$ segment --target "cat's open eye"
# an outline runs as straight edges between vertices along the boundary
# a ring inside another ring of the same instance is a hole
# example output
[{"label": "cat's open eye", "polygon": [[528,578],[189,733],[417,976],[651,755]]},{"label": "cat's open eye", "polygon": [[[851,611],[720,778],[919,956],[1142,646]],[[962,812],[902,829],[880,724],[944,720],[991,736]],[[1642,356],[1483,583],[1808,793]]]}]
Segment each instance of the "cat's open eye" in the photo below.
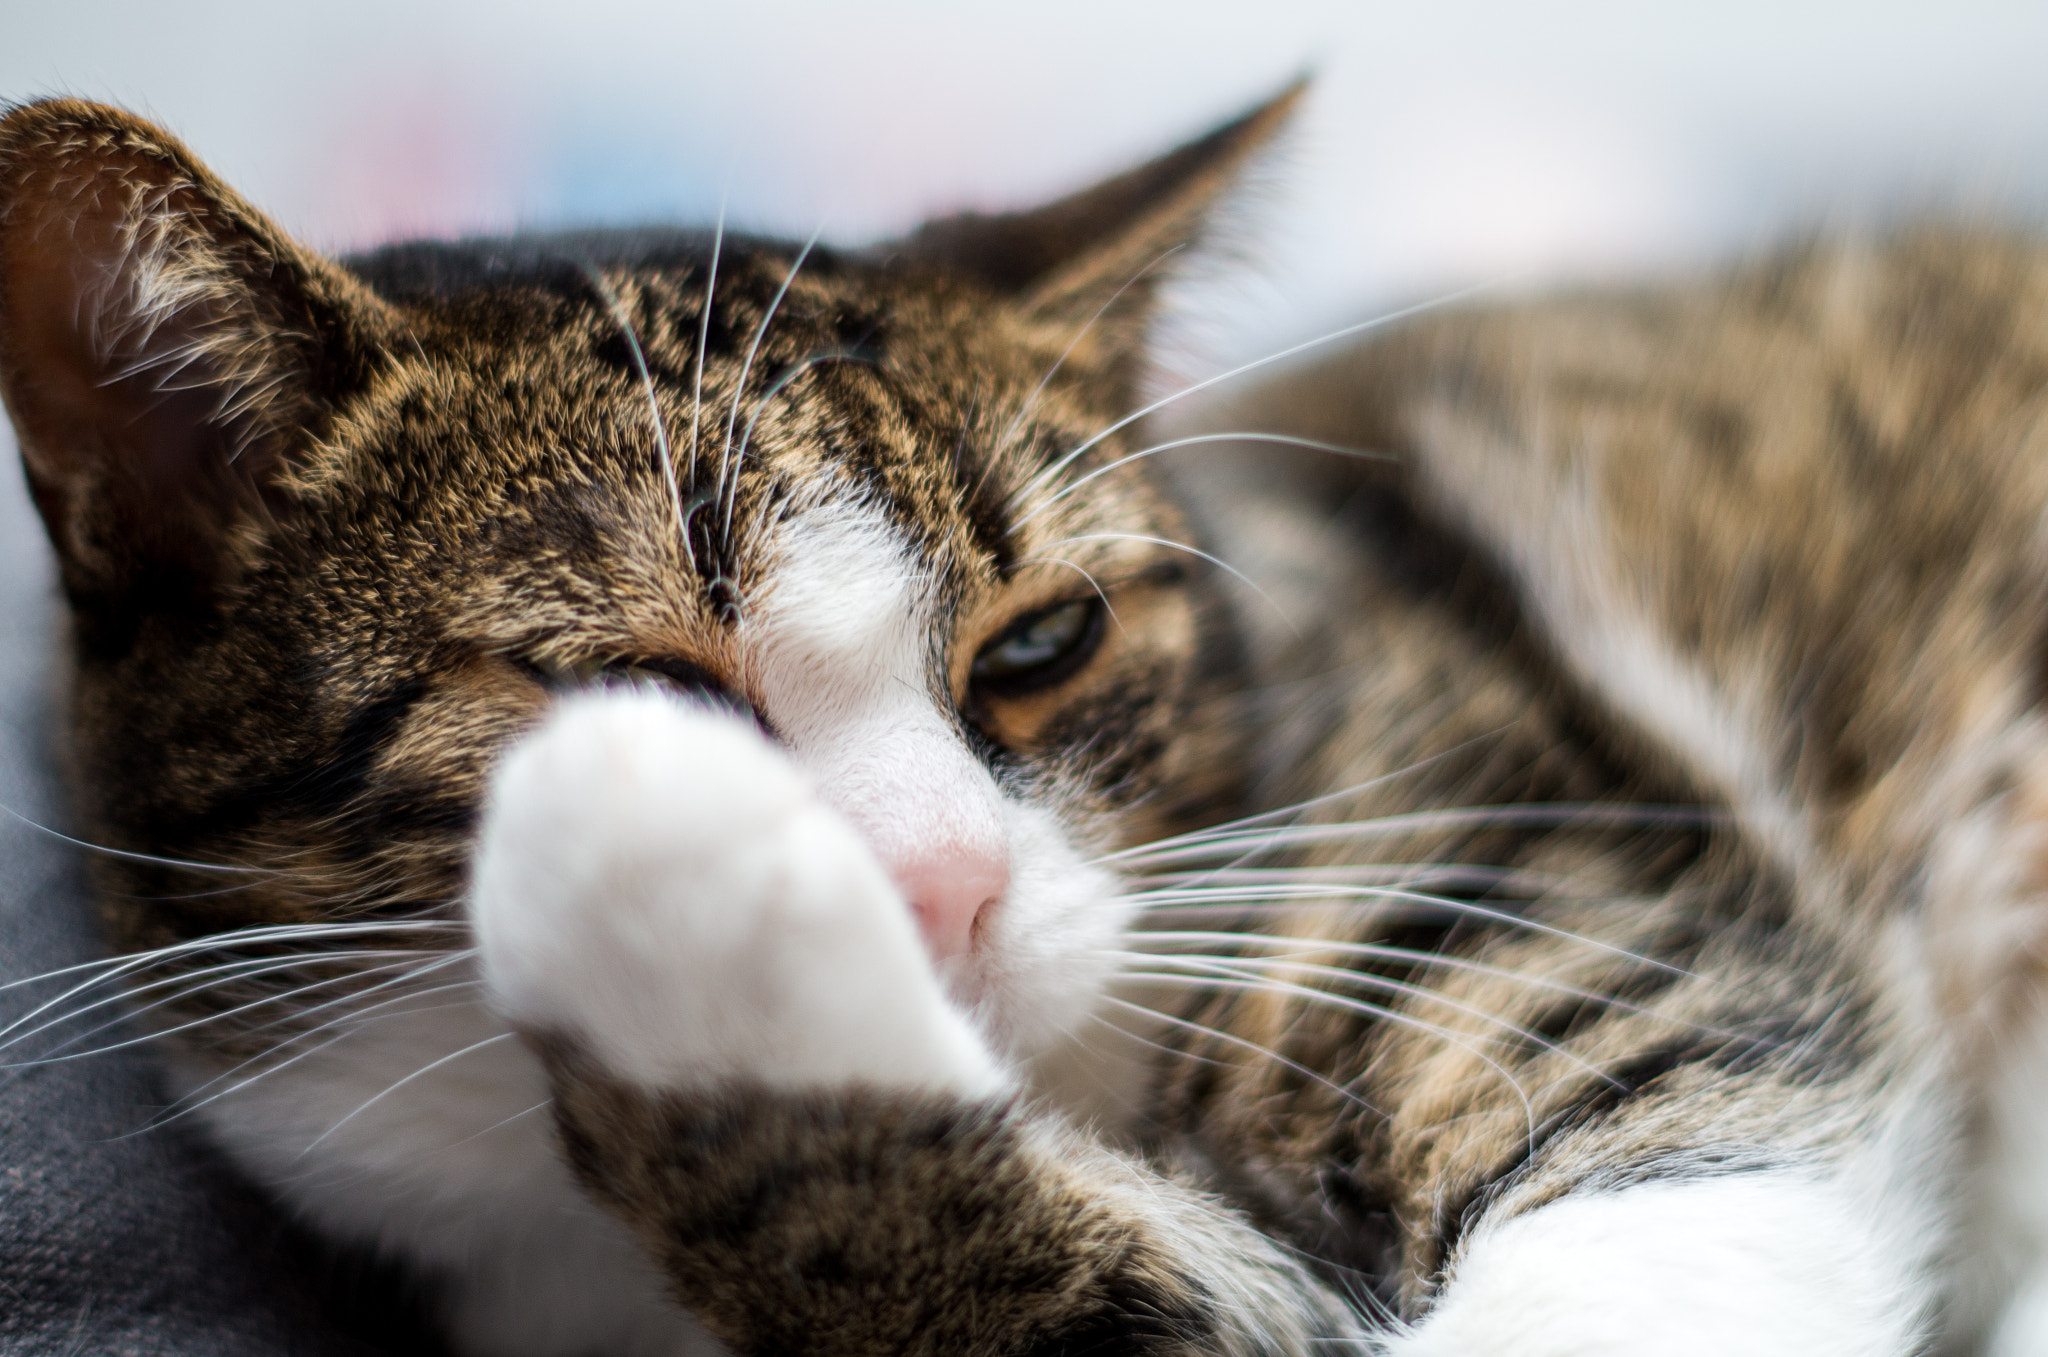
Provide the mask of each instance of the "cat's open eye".
[{"label": "cat's open eye", "polygon": [[995,696],[1013,696],[1053,686],[1073,674],[1088,660],[1102,640],[1105,611],[1100,599],[1090,597],[1022,616],[978,653],[970,670],[970,681],[977,687]]}]

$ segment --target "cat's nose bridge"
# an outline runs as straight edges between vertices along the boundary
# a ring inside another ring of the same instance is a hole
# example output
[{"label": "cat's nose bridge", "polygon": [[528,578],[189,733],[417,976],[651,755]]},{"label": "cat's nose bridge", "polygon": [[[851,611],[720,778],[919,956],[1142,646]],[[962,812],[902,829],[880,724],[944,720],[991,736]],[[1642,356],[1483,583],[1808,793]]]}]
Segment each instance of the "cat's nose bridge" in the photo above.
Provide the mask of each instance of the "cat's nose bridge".
[{"label": "cat's nose bridge", "polygon": [[974,946],[976,921],[1008,891],[1011,869],[1009,845],[998,791],[989,775],[948,730],[900,726],[847,733],[829,757],[808,760],[822,797],[854,825],[903,894],[936,961],[964,955]]}]

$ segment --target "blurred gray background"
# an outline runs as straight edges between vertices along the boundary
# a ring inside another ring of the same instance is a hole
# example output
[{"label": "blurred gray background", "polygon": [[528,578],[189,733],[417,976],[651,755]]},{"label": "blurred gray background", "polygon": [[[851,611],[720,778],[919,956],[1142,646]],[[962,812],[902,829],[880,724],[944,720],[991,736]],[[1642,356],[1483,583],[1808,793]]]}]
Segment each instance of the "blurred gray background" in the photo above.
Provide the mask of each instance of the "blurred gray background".
[{"label": "blurred gray background", "polygon": [[711,219],[723,197],[736,224],[853,243],[903,229],[936,210],[1021,204],[1167,146],[1310,68],[1320,75],[1314,100],[1250,251],[1258,267],[1197,297],[1207,358],[1224,362],[1368,311],[1484,279],[1518,283],[1680,264],[1812,225],[1939,210],[2038,218],[2048,206],[2048,3],[1729,0],[1712,3],[1322,0],[1102,0],[695,3],[681,0],[367,0],[289,5],[238,0],[0,0],[0,99],[64,92],[121,102],[167,122],[238,186],[312,243],[351,247],[400,236],[594,220]]},{"label": "blurred gray background", "polygon": [[[659,0],[381,0],[289,5],[248,0],[0,0],[0,101],[63,92],[122,103],[169,124],[231,181],[311,244],[350,248],[402,236],[598,221],[710,220],[723,200],[735,225],[856,243],[903,230],[933,212],[1023,205],[1164,148],[1313,68],[1319,84],[1244,251],[1248,266],[1181,289],[1192,317],[1171,354],[1177,376],[1253,357],[1332,326],[1481,281],[1506,287],[1686,267],[1816,225],[1873,224],[1915,212],[2048,219],[2048,3],[1724,0],[1717,3],[1326,0],[1046,0],[998,5],[932,0],[689,4]],[[372,1304],[317,1295],[297,1246],[177,1131],[135,1137],[157,1104],[145,1061],[134,1052],[0,1079],[0,1352],[117,1351],[180,1357],[351,1357]],[[47,771],[52,572],[0,425],[0,808],[62,823]],[[0,980],[78,962],[94,951],[73,856],[57,839],[0,814]],[[385,1333],[383,1351],[421,1351]]]}]

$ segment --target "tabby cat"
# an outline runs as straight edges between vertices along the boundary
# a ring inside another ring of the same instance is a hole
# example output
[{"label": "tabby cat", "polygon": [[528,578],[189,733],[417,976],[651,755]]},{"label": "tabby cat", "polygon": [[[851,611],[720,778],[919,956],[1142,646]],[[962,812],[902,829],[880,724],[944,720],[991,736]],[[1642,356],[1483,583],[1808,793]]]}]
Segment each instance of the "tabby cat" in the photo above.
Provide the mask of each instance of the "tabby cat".
[{"label": "tabby cat", "polygon": [[657,230],[396,246],[338,264],[296,246],[164,132],[119,111],[60,99],[0,120],[0,379],[72,614],[71,755],[115,960],[69,985],[11,1038],[122,998],[161,1028],[176,1100],[242,1168],[323,1233],[386,1251],[435,1288],[453,1343],[475,1357],[680,1353],[1087,1357],[1094,1354],[1910,1354],[1936,1344],[2048,1350],[2048,1031],[2037,1009],[2048,871],[2048,252],[2024,242],[1937,232],[1867,249],[1814,246],[1696,286],[1440,311],[1316,354],[1169,427],[1142,400],[1157,284],[1287,117],[1294,91],[1164,158],[1034,212],[951,218],[866,252]]}]

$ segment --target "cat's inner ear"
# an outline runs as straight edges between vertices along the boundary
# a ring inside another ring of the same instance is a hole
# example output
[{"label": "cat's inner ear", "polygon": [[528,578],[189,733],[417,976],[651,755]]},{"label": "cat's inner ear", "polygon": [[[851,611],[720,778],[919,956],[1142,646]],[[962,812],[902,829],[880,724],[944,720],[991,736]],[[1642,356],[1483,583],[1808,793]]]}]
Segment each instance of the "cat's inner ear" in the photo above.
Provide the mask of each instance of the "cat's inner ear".
[{"label": "cat's inner ear", "polygon": [[1158,284],[1204,236],[1219,205],[1238,187],[1245,168],[1282,132],[1304,96],[1307,81],[1301,79],[1271,99],[1200,138],[1150,162],[1041,207],[1007,215],[962,214],[929,222],[905,243],[910,254],[950,267],[1016,298],[1032,313],[1096,325],[1115,341],[1135,345],[1149,316]]},{"label": "cat's inner ear", "polygon": [[0,387],[15,423],[29,480],[75,597],[167,590],[205,593],[230,569],[230,537],[238,525],[261,525],[278,509],[274,488],[283,460],[363,370],[362,346],[383,308],[344,272],[294,245],[164,132],[117,110],[62,100],[23,106],[0,121]]}]

